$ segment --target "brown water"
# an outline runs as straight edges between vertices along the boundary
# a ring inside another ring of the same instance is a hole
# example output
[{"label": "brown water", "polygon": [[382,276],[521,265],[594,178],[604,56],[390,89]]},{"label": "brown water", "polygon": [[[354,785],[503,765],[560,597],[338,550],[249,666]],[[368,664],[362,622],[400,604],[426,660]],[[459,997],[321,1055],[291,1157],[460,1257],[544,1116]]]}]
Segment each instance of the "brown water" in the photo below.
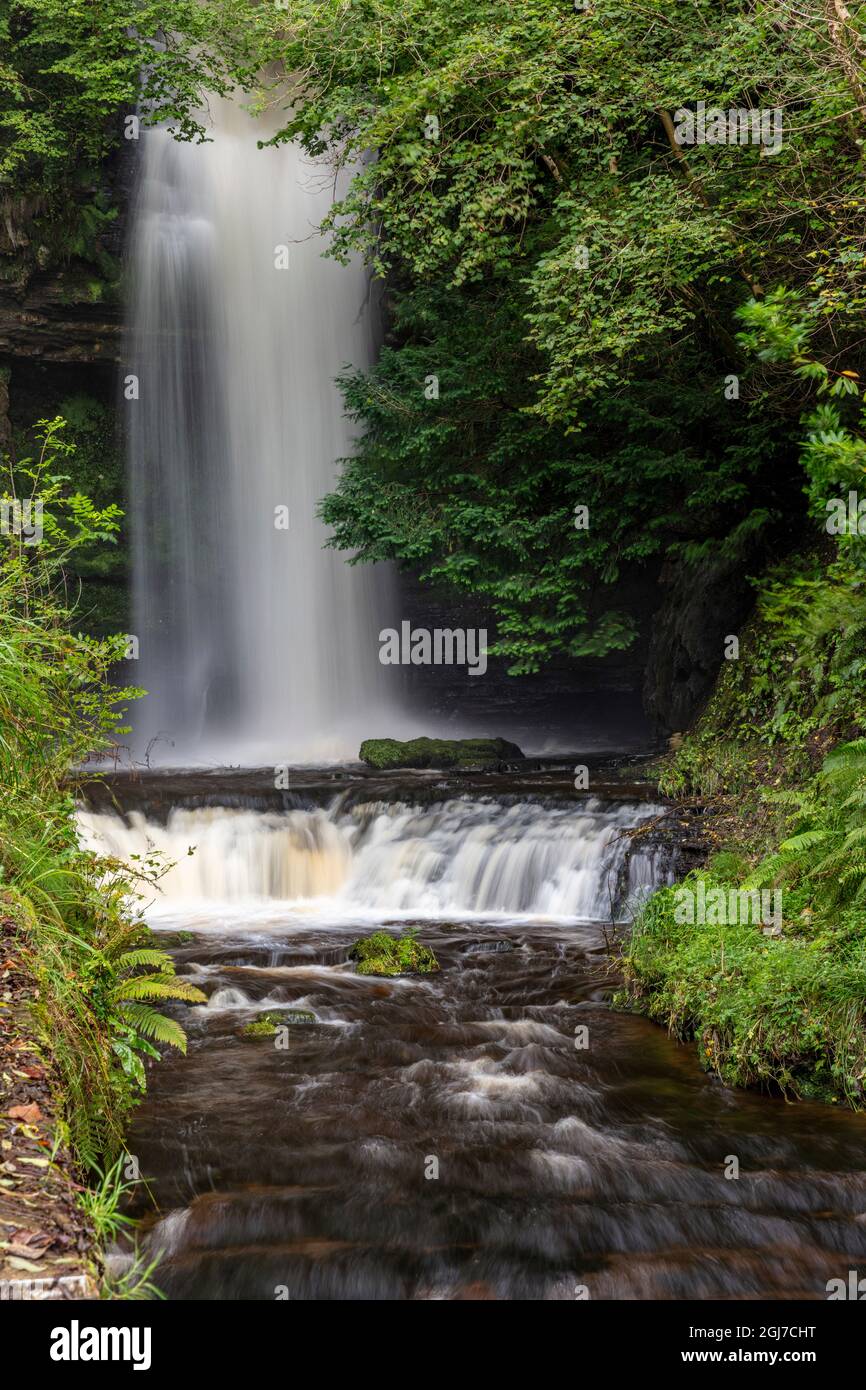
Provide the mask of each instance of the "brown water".
[{"label": "brown water", "polygon": [[[352,940],[370,928],[368,918],[338,921],[275,904],[249,911],[186,909],[162,918],[162,926],[194,927],[194,938],[173,950],[179,969],[206,989],[211,1003],[182,1012],[191,1048],[156,1067],[129,1143],[162,1208],[149,1240],[167,1252],[156,1278],[172,1299],[529,1299],[826,1298],[826,1281],[866,1267],[866,1122],[852,1114],[729,1091],[701,1073],[694,1048],[678,1046],[654,1025],[610,1010],[602,933],[595,925],[523,919],[424,922],[420,934],[442,961],[439,975],[385,980],[357,977],[346,957]],[[261,1008],[311,1012],[317,1021],[289,1023],[287,1050],[237,1035]],[[724,1177],[730,1155],[739,1159],[739,1180]],[[589,1046],[576,1048],[575,1029],[586,1025]]]}]

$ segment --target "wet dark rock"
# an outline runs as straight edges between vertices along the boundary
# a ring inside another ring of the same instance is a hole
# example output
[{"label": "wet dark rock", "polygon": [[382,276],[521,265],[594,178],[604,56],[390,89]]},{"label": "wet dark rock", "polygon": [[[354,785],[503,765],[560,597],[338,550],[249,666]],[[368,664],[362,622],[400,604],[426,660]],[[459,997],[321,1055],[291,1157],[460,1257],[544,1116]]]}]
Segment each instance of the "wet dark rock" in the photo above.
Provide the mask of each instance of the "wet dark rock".
[{"label": "wet dark rock", "polygon": [[644,685],[644,707],[657,729],[667,735],[687,729],[709,695],[723,661],[725,637],[735,635],[754,603],[754,592],[747,577],[751,570],[742,556],[730,560],[721,555],[698,571],[692,566],[672,561],[665,564],[659,581],[665,599],[654,617]]}]

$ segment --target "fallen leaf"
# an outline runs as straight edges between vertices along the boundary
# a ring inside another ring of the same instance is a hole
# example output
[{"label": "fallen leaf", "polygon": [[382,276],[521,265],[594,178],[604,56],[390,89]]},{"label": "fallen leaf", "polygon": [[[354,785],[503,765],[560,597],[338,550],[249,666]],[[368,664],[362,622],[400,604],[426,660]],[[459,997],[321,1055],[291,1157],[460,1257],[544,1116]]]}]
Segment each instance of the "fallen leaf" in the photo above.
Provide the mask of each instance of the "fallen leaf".
[{"label": "fallen leaf", "polygon": [[12,1244],[8,1246],[11,1256],[26,1257],[35,1260],[39,1259],[47,1252],[47,1247],[39,1248],[35,1248],[25,1245]]},{"label": "fallen leaf", "polygon": [[11,1237],[13,1242],[20,1245],[32,1243],[36,1243],[50,1239],[42,1234],[23,1228],[12,1230]]},{"label": "fallen leaf", "polygon": [[8,1118],[19,1120],[27,1124],[34,1124],[43,1119],[44,1117],[37,1103],[16,1105],[6,1112]]}]

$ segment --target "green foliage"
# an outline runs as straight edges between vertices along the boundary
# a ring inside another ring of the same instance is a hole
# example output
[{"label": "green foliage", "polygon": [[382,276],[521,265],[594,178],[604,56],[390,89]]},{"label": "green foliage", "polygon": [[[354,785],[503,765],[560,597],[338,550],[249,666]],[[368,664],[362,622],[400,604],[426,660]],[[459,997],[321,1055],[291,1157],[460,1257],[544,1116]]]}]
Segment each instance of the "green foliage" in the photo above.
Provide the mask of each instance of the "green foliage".
[{"label": "green foliage", "polygon": [[[0,205],[15,248],[32,242],[40,265],[52,257],[80,257],[93,262],[108,282],[117,279],[117,268],[100,244],[100,237],[117,215],[103,188],[103,163],[121,138],[122,118],[138,112],[144,125],[164,121],[179,140],[207,139],[207,101],[209,94],[228,95],[238,86],[254,87],[262,49],[259,35],[261,7],[245,0],[91,0],[86,4],[49,0],[0,0]],[[102,298],[103,284],[93,281],[93,297]]]},{"label": "green foliage", "polygon": [[755,784],[755,766],[766,765],[768,749],[778,753],[783,779],[789,781],[811,774],[810,743],[830,729],[851,733],[866,727],[866,580],[851,550],[846,548],[841,558],[828,562],[818,550],[799,555],[771,569],[758,583],[755,615],[742,634],[739,659],[725,663],[709,704],[686,742],[662,770],[659,784],[664,794],[676,796],[691,791],[710,796],[723,792],[737,793]]},{"label": "green foliage", "polygon": [[252,85],[257,64],[256,7],[243,0],[211,0],[204,6],[193,0],[92,0],[87,5],[63,3],[59,0],[5,0],[0,9],[0,29],[4,58],[0,74],[0,130],[4,138],[0,167],[0,182],[14,184],[17,194],[48,191],[76,170],[92,173],[114,143],[112,124],[122,112],[134,113],[141,104],[146,122],[165,121],[179,140],[205,139],[207,126],[201,114],[208,93],[231,94],[238,80]]},{"label": "green foliage", "polygon": [[[796,376],[813,386],[817,400],[804,416],[805,435],[800,452],[806,478],[804,489],[814,518],[829,530],[831,525],[832,499],[841,493],[847,505],[849,491],[862,486],[866,469],[866,394],[859,382],[859,372],[850,367],[837,366],[840,354],[834,354],[832,367],[815,355],[815,339],[820,340],[822,305],[819,298],[806,302],[803,294],[780,287],[760,302],[752,300],[738,311],[738,319],[746,326],[739,339],[764,362],[794,367]],[[866,556],[866,517],[861,530],[857,516],[852,530],[846,514],[841,528],[835,527],[841,556],[862,567]],[[843,299],[846,320],[851,315],[853,296]]]},{"label": "green foliage", "polygon": [[[61,1104],[74,1146],[82,1162],[93,1166],[119,1149],[124,1115],[145,1083],[144,1058],[158,1055],[152,1041],[184,1046],[183,1030],[153,1009],[153,1001],[204,998],[196,989],[174,979],[171,958],[153,947],[149,931],[133,910],[136,887],[125,868],[80,849],[76,833],[75,804],[69,783],[71,769],[111,750],[124,731],[122,706],[141,692],[113,687],[110,675],[126,644],[122,636],[98,640],[76,634],[67,574],[78,553],[115,538],[120,512],[114,503],[99,508],[82,492],[70,488],[64,472],[72,453],[61,419],[39,423],[40,454],[11,468],[3,502],[41,504],[41,540],[7,523],[0,536],[0,777],[5,793],[0,811],[0,891],[5,909],[16,922],[39,987],[37,1015],[62,1086]],[[159,865],[141,864],[140,877],[152,880]]]},{"label": "green foliage", "polygon": [[866,737],[833,749],[813,782],[800,790],[791,789],[775,794],[775,799],[790,808],[792,832],[780,844],[777,851],[763,860],[751,873],[748,884],[758,886],[779,883],[809,892],[808,910],[824,914],[844,909],[858,909],[866,925]]},{"label": "green foliage", "polygon": [[245,1024],[241,1030],[241,1036],[245,1038],[275,1037],[280,1021],[280,1016],[272,1013],[267,1013],[258,1018]]},{"label": "green foliage", "polygon": [[[335,256],[363,253],[387,279],[393,332],[374,370],[343,379],[349,409],[361,428],[359,448],[322,510],[337,545],[363,560],[394,559],[489,603],[496,620],[499,651],[517,674],[534,671],[553,657],[577,658],[629,644],[635,625],[614,603],[610,586],[620,574],[672,553],[689,563],[716,552],[737,557],[802,511],[795,446],[805,402],[821,368],[791,360],[796,351],[825,366],[832,385],[809,428],[815,453],[839,448],[825,439],[864,355],[859,324],[866,301],[860,107],[850,74],[864,54],[863,17],[855,13],[834,28],[777,0],[632,5],[597,0],[585,11],[559,0],[529,0],[517,8],[500,0],[289,0],[288,15],[273,16],[273,49],[300,79],[281,139],[300,138],[314,155],[328,154],[350,177],[328,220]],[[699,100],[725,108],[780,110],[782,147],[675,144],[671,117]],[[589,530],[574,529],[574,506],[589,507]],[[725,399],[725,379],[739,376],[739,400]],[[439,397],[424,390],[435,375]]]},{"label": "green foliage", "polygon": [[161,1301],[165,1299],[165,1295],[155,1283],[152,1277],[162,1260],[162,1250],[154,1257],[146,1257],[136,1247],[133,1252],[130,1264],[119,1273],[105,1272],[100,1285],[100,1299],[111,1301]]},{"label": "green foliage", "polygon": [[96,1164],[94,1171],[96,1180],[79,1193],[79,1202],[91,1222],[98,1243],[103,1246],[117,1237],[120,1232],[133,1224],[131,1219],[122,1213],[121,1206],[126,1196],[134,1190],[135,1184],[125,1182],[123,1171],[127,1156],[121,1153],[114,1161],[103,1168]]},{"label": "green foliage", "polygon": [[365,938],[359,939],[350,950],[349,957],[357,962],[356,973],[364,975],[394,976],[406,973],[432,973],[440,968],[433,952],[417,940],[417,929],[409,927],[399,938],[384,931],[378,931]]},{"label": "green foliage", "polygon": [[756,619],[745,637],[739,661],[729,663],[696,730],[663,771],[661,786],[670,796],[696,791],[725,816],[733,847],[712,855],[704,874],[689,876],[723,888],[781,890],[784,909],[783,936],[766,938],[757,926],[678,923],[674,888],[661,890],[649,900],[625,954],[626,1002],[664,1023],[681,1038],[697,1037],[704,1064],[732,1085],[773,1085],[792,1095],[844,1101],[862,1109],[866,1096],[866,737],[835,745],[813,776],[810,753],[831,741],[839,728],[863,729],[866,710],[863,656],[866,604],[861,573],[850,552],[824,570],[815,555],[776,571],[761,591]]},{"label": "green foliage", "polygon": [[[531,410],[542,360],[525,339],[524,292],[503,286],[493,291],[408,291],[398,301],[394,327],[401,346],[384,348],[373,371],[342,378],[350,414],[363,428],[354,458],[343,461],[343,478],[321,508],[337,546],[352,553],[351,562],[392,559],[421,569],[423,577],[486,600],[495,614],[498,639],[489,650],[508,659],[515,674],[535,671],[553,656],[577,658],[629,646],[635,635],[634,620],[612,604],[611,587],[626,570],[663,554],[677,535],[704,539],[722,529],[732,535],[734,552],[749,539],[743,521],[750,516],[763,527],[785,504],[770,473],[784,470],[781,446],[769,426],[742,401],[733,418],[710,354],[692,345],[663,378],[654,361],[617,393],[598,399],[578,436],[546,422]],[[439,377],[439,399],[425,399],[425,380],[431,373]],[[589,527],[580,526],[579,507],[589,508]]]},{"label": "green foliage", "polygon": [[[765,937],[758,925],[694,925],[676,922],[675,888],[665,888],[649,899],[636,926],[624,960],[626,992],[620,999],[664,1024],[680,1039],[696,1038],[702,1064],[729,1085],[777,1088],[790,1097],[842,1100],[859,1109],[866,1100],[866,928],[863,917],[841,916],[835,926],[811,927],[809,916],[786,922],[782,938]],[[717,875],[703,874],[707,884],[719,884]],[[693,888],[699,876],[694,874],[685,882]]]}]

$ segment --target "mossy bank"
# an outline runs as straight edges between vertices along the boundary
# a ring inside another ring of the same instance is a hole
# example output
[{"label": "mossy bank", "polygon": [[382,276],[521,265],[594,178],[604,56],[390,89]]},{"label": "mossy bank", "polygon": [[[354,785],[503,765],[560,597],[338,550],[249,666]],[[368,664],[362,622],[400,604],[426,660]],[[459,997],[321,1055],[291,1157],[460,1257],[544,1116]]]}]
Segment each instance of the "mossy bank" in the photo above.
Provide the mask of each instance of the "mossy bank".
[{"label": "mossy bank", "polygon": [[[692,870],[681,885],[656,892],[639,916],[623,955],[625,986],[619,1001],[665,1024],[680,1039],[695,1039],[702,1064],[727,1083],[861,1108],[866,1104],[866,686],[863,639],[866,634],[866,593],[859,566],[844,554],[830,559],[820,549],[775,569],[759,583],[757,608],[742,637],[738,659],[726,664],[707,709],[680,749],[660,767],[660,789],[702,814],[707,852],[704,867]],[[755,920],[719,905],[758,891],[774,895],[772,921]],[[699,902],[716,904],[713,911],[689,912]]]}]

